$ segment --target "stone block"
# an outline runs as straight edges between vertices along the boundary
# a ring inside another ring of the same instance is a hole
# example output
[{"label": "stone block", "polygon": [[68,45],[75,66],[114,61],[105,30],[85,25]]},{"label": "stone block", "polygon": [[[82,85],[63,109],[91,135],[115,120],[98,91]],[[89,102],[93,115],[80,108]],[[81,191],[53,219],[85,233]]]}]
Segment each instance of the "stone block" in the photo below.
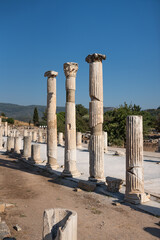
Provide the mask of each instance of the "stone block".
[{"label": "stone block", "polygon": [[78,183],[78,188],[79,188],[86,191],[91,192],[93,192],[95,190],[96,186],[96,184],[94,183],[92,183],[88,181],[80,180]]},{"label": "stone block", "polygon": [[120,189],[123,183],[123,180],[121,179],[110,177],[106,177],[106,181],[108,185],[107,188],[108,191],[111,192],[119,192]]},{"label": "stone block", "polygon": [[43,222],[43,240],[77,240],[77,213],[74,211],[68,210],[66,209],[57,208],[53,209],[48,209],[44,211]]}]

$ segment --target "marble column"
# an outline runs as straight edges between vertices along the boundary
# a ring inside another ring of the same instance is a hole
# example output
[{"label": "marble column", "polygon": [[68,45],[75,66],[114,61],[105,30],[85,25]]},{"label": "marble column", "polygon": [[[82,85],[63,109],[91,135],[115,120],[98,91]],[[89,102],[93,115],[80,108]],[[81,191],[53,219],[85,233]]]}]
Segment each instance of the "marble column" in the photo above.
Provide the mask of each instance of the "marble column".
[{"label": "marble column", "polygon": [[125,200],[132,203],[137,204],[145,202],[149,200],[145,193],[144,192],[144,184],[143,163],[143,129],[142,116],[129,116],[127,117],[126,126],[126,185]]},{"label": "marble column", "polygon": [[38,142],[41,143],[43,142],[42,136],[42,132],[40,131],[39,130],[38,137]]},{"label": "marble column", "polygon": [[0,127],[2,124],[2,118],[0,116]]},{"label": "marble column", "polygon": [[58,135],[58,145],[63,146],[64,142],[63,141],[63,132],[59,132]]},{"label": "marble column", "polygon": [[11,152],[12,149],[14,149],[14,137],[10,137],[10,135],[7,139],[7,152]]},{"label": "marble column", "polygon": [[57,161],[57,124],[56,105],[56,77],[58,74],[57,72],[53,71],[48,71],[43,75],[48,78],[47,81],[47,157],[48,159],[46,167],[49,169],[53,169],[55,170],[59,167]]},{"label": "marble column", "polygon": [[76,80],[75,82],[77,72],[78,70],[78,63],[68,62],[64,64],[64,71],[66,78],[66,96],[65,117],[65,155],[64,166],[64,170],[62,174],[63,176],[67,176],[72,177],[78,176],[81,174],[77,171],[76,160],[76,128],[75,107],[75,98]]},{"label": "marble column", "polygon": [[32,141],[35,142],[37,141],[37,133],[38,132],[34,131],[32,133]]},{"label": "marble column", "polygon": [[89,168],[90,175],[89,180],[99,182],[104,181],[104,138],[102,128],[103,130],[103,79],[102,64],[102,60],[106,60],[106,57],[107,56],[95,53],[87,56],[85,60],[89,63],[89,92],[91,100],[90,104],[89,105],[89,121],[91,130],[91,134],[89,150],[90,162],[90,170]]},{"label": "marble column", "polygon": [[23,135],[24,137],[28,136],[28,132],[27,129],[24,129]]},{"label": "marble column", "polygon": [[104,152],[107,153],[108,151],[108,136],[107,132],[103,132],[104,134]]},{"label": "marble column", "polygon": [[81,148],[82,146],[82,136],[81,132],[77,132],[76,135],[76,142],[77,148]]},{"label": "marble column", "polygon": [[31,159],[33,163],[37,163],[37,164],[42,162],[40,156],[40,145],[39,144],[35,144],[31,146]]},{"label": "marble column", "polygon": [[4,129],[5,127],[5,134],[4,134],[7,138],[8,134],[8,122],[3,123],[5,124]]},{"label": "marble column", "polygon": [[31,137],[27,136],[24,137],[23,152],[23,156],[26,160],[27,159],[31,157]]},{"label": "marble column", "polygon": [[15,137],[14,140],[14,152],[20,154],[21,146],[21,138],[19,137]]}]

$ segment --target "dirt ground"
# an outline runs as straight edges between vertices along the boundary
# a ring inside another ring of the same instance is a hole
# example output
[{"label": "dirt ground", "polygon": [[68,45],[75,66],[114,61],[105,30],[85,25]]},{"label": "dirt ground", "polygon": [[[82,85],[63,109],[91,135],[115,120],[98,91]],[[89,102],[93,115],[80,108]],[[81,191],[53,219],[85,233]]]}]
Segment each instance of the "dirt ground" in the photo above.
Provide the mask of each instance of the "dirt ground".
[{"label": "dirt ground", "polygon": [[[44,209],[53,208],[65,208],[75,210],[78,215],[78,240],[146,240],[159,239],[160,233],[160,228],[158,224],[160,219],[146,213],[136,210],[128,205],[122,204],[118,206],[112,205],[112,198],[108,197],[99,194],[86,192],[82,191],[78,192],[73,191],[74,184],[66,180],[62,180],[58,178],[52,178],[43,173],[43,175],[33,167],[29,167],[21,162],[4,155],[0,155],[0,202],[10,203],[14,203],[16,207],[7,208],[5,213],[1,214],[2,220],[5,220],[9,227],[12,235],[17,240],[42,240],[43,218]],[[19,232],[16,232],[12,227],[17,224],[23,229]]]}]

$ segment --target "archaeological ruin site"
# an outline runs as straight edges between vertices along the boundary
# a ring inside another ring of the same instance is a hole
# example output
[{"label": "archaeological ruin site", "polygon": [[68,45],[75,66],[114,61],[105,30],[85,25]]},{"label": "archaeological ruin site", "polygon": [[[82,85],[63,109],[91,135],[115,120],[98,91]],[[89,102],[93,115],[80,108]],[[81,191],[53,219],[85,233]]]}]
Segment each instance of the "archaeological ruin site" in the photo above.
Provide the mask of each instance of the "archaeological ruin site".
[{"label": "archaeological ruin site", "polygon": [[56,69],[50,70],[46,69],[44,76],[47,86],[47,126],[22,125],[18,126],[4,121],[0,117],[0,239],[35,240],[96,240],[121,239],[126,240],[145,239],[159,239],[160,211],[160,136],[157,149],[153,152],[144,151],[143,126],[143,117],[139,115],[128,115],[126,119],[126,142],[124,147],[120,148],[108,145],[108,138],[110,132],[103,131],[104,114],[103,97],[103,73],[102,66],[105,62],[106,56],[98,53],[94,53],[84,58],[89,69],[89,122],[90,132],[84,132],[76,131],[76,107],[75,103],[76,89],[76,75],[79,70],[78,63],[68,62],[63,64],[66,94],[65,113],[65,132],[57,132],[56,95],[56,83],[58,76]]}]

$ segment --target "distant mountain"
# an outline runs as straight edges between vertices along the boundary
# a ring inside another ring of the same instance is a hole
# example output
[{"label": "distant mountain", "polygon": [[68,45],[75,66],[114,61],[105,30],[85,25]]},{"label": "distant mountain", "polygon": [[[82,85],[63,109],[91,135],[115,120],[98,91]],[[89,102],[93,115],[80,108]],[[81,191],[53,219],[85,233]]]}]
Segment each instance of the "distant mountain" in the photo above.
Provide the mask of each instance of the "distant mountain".
[{"label": "distant mountain", "polygon": [[105,107],[103,108],[104,112],[104,113],[110,111],[112,111],[116,108],[112,107]]},{"label": "distant mountain", "polygon": [[[39,116],[39,118],[42,118],[43,114],[44,111],[45,113],[46,106],[38,105],[34,105],[24,106],[15,104],[5,103],[0,103],[0,115],[3,112],[7,117],[11,117],[17,120],[22,121],[29,122],[27,121],[32,120],[33,116],[34,108],[37,107]],[[57,113],[61,112],[65,112],[65,107],[57,107]],[[115,108],[112,107],[104,107],[104,112],[111,111]]]},{"label": "distant mountain", "polygon": [[[23,106],[21,105],[6,103],[0,103],[0,115],[3,112],[7,117],[11,117],[17,120],[29,122],[27,121],[32,120],[33,116],[34,108],[37,107],[40,119],[43,115],[43,112],[45,112],[46,106],[36,105]],[[59,112],[63,112],[65,111],[65,107],[57,107],[57,113]]]}]

